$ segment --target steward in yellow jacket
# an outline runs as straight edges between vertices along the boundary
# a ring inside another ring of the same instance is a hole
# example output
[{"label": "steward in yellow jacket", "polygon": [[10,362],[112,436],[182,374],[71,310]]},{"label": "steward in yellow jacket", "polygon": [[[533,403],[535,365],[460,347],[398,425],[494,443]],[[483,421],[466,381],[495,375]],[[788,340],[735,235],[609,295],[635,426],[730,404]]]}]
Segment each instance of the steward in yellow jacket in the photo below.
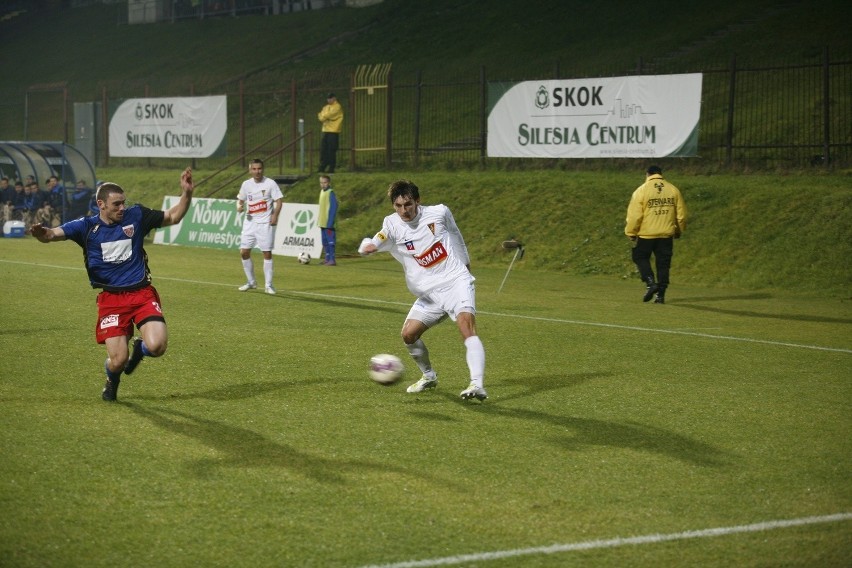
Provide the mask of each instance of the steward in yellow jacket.
[{"label": "steward in yellow jacket", "polygon": [[[655,303],[665,303],[665,293],[668,286],[671,261],[673,254],[673,238],[679,238],[686,228],[687,214],[686,205],[678,188],[663,178],[661,169],[657,166],[650,166],[646,173],[646,181],[634,191],[627,212],[625,234],[633,243],[632,258],[647,289],[642,300],[647,302],[656,294]],[[657,276],[656,282],[649,258],[654,254]]]},{"label": "steward in yellow jacket", "polygon": [[321,143],[319,172],[323,172],[334,173],[336,166],[336,156],[339,145],[339,136],[342,128],[343,118],[343,110],[334,93],[327,94],[327,103],[318,114],[318,119],[321,123],[322,136]]}]

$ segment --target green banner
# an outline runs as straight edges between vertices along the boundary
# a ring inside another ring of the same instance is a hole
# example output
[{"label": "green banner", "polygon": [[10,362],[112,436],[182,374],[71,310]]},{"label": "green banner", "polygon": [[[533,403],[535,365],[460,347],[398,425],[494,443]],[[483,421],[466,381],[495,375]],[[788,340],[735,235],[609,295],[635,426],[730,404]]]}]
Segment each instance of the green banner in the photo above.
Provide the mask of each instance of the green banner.
[{"label": "green banner", "polygon": [[[189,210],[181,223],[156,230],[154,244],[165,244],[227,249],[239,249],[240,237],[244,215],[236,212],[236,200],[197,198],[192,201]],[[162,209],[169,209],[180,199],[175,196],[165,196]]]},{"label": "green banner", "polygon": [[[245,215],[236,211],[236,200],[230,199],[194,198],[186,215],[181,223],[155,230],[154,244],[178,245],[225,249],[239,249],[241,233]],[[275,234],[273,254],[287,256],[297,256],[301,252],[308,252],[316,259],[322,254],[321,234],[316,222],[319,207],[315,204],[283,204]],[[162,209],[167,210],[178,202],[179,196],[165,196]]]}]

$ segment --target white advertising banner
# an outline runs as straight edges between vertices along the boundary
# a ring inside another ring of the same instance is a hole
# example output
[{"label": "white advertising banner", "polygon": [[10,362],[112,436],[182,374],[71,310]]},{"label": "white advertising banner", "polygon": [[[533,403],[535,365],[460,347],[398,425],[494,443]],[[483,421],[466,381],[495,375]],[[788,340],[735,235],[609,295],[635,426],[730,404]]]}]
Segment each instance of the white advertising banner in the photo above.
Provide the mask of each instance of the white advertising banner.
[{"label": "white advertising banner", "polygon": [[296,256],[303,251],[307,252],[315,259],[320,259],[323,252],[321,237],[321,231],[318,225],[319,206],[314,204],[285,203],[282,208],[275,234],[273,249],[273,254],[291,256]]},{"label": "white advertising banner", "polygon": [[227,96],[128,99],[122,102],[112,116],[109,126],[109,156],[122,157],[206,158],[214,154],[224,142],[227,129]]},{"label": "white advertising banner", "polygon": [[650,158],[697,155],[698,128],[701,102],[702,74],[697,74],[664,75],[537,81],[489,84],[489,105],[487,151],[489,157],[566,158]]},{"label": "white advertising banner", "polygon": [[[153,242],[157,244],[165,244],[239,250],[241,233],[245,214],[237,213],[235,199],[194,198],[186,215],[180,223],[156,230]],[[304,251],[309,253],[313,258],[319,258],[322,253],[321,233],[317,223],[318,213],[318,204],[284,204],[276,228],[272,254],[295,256]],[[165,196],[163,202],[163,211],[178,203],[179,196]]]}]

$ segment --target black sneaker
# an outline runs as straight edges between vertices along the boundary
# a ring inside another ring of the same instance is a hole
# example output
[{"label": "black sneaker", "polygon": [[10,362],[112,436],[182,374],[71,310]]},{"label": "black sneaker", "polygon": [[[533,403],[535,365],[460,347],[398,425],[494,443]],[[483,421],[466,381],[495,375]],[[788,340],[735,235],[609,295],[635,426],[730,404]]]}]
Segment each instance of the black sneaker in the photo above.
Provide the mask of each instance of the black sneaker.
[{"label": "black sneaker", "polygon": [[132,373],[141,361],[143,357],[143,353],[141,347],[143,339],[138,337],[133,339],[133,350],[131,354],[124,370],[124,373],[128,375]]},{"label": "black sneaker", "polygon": [[107,378],[102,394],[102,398],[104,401],[115,402],[117,399],[117,391],[120,383],[120,379],[114,382]]},{"label": "black sneaker", "polygon": [[654,303],[659,304],[663,304],[666,302],[665,301],[664,297],[658,294],[654,301]]},{"label": "black sneaker", "polygon": [[655,283],[649,284],[643,297],[643,302],[647,302],[651,300],[655,293],[659,290],[659,286]]}]

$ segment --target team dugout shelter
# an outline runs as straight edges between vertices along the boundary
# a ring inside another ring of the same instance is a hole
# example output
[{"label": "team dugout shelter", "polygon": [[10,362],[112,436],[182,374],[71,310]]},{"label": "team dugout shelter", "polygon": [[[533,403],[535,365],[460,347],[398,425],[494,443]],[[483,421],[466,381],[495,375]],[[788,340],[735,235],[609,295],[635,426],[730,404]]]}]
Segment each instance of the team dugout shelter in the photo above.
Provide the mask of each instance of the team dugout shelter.
[{"label": "team dugout shelter", "polygon": [[46,181],[52,176],[57,176],[64,187],[61,216],[63,222],[70,219],[72,215],[70,199],[78,180],[83,180],[88,188],[94,188],[96,183],[95,170],[90,161],[75,147],[63,142],[39,141],[0,141],[0,177],[8,177],[12,186],[16,180],[24,181],[31,175],[37,182],[40,189],[45,190]]}]

